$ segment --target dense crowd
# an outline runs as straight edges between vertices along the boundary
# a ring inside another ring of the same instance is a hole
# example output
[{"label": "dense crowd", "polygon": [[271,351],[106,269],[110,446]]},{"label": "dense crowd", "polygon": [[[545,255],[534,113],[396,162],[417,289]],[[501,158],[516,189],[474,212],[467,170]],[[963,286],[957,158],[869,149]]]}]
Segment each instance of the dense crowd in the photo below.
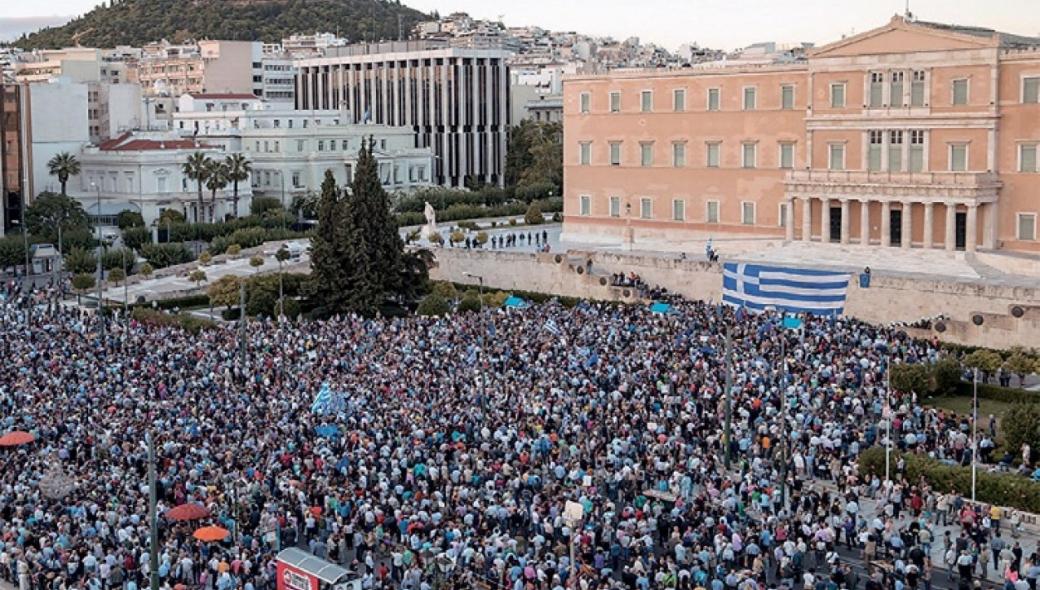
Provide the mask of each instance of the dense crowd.
[{"label": "dense crowd", "polygon": [[[902,462],[894,462],[892,482],[859,478],[855,459],[867,446],[883,444],[882,414],[891,405],[893,442],[901,449],[959,462],[970,461],[964,418],[920,406],[913,397],[885,391],[885,363],[935,360],[935,345],[844,318],[808,319],[802,331],[783,330],[774,314],[755,315],[707,303],[674,301],[671,314],[653,314],[646,307],[584,302],[569,310],[554,302],[514,311],[486,310],[446,317],[249,323],[243,366],[234,325],[190,334],[178,328],[145,326],[120,318],[109,322],[103,340],[93,315],[36,294],[29,327],[26,294],[8,288],[0,315],[4,363],[0,373],[0,431],[30,430],[37,442],[0,452],[0,576],[22,589],[138,590],[148,585],[148,435],[155,440],[160,513],[183,502],[201,502],[214,513],[210,521],[177,524],[160,517],[159,580],[164,588],[273,589],[276,550],[296,545],[359,572],[365,588],[654,589],[865,588],[929,589],[935,565],[956,571],[965,587],[988,571],[991,580],[1013,577],[1034,589],[1040,570],[1034,553],[1013,539],[1017,527],[1000,523],[1000,514],[904,477]],[[77,487],[63,498],[46,497],[39,483],[59,466]],[[193,528],[212,522],[234,532],[223,544],[193,540]],[[334,414],[314,412],[313,400],[324,384],[343,402]],[[568,501],[582,506],[580,521],[564,516]]]}]

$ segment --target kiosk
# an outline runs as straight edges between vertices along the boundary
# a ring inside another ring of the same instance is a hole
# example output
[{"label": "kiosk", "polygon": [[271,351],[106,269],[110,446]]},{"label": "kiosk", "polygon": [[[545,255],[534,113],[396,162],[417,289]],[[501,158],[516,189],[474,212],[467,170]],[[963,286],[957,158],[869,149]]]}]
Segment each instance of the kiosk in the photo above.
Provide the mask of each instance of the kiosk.
[{"label": "kiosk", "polygon": [[289,548],[279,552],[276,558],[277,590],[361,590],[361,578],[354,572],[315,556],[301,549]]}]

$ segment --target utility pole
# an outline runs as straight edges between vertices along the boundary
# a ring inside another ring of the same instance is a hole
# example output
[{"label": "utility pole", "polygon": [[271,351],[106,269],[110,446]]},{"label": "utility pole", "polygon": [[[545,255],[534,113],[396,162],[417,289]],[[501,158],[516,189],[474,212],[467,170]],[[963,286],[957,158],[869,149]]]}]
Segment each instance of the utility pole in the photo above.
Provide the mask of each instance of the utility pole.
[{"label": "utility pole", "polygon": [[240,313],[239,320],[240,342],[240,357],[242,372],[245,378],[246,352],[246,299],[245,280],[240,280]]},{"label": "utility pole", "polygon": [[159,590],[158,557],[157,499],[156,476],[155,458],[154,439],[150,433],[147,438],[148,450],[149,509],[150,542],[149,563],[150,590]]},{"label": "utility pole", "polygon": [[732,410],[732,384],[731,345],[730,328],[727,324],[725,335],[725,413],[724,436],[724,465],[728,469],[731,463]]},{"label": "utility pole", "polygon": [[787,472],[789,459],[788,454],[787,418],[786,403],[787,366],[786,351],[786,330],[782,325],[781,330],[781,369],[782,373],[781,377],[780,396],[780,415],[781,457],[781,485],[780,508],[784,509],[786,505]]},{"label": "utility pole", "polygon": [[98,276],[97,283],[97,305],[96,310],[100,328],[100,333],[103,347],[105,342],[105,329],[104,312],[102,304],[102,284],[103,276],[102,259],[104,252],[104,247],[102,239],[100,218],[101,216],[101,189],[100,185],[95,185],[97,189],[97,236],[98,242],[97,265],[97,272]]},{"label": "utility pole", "polygon": [[978,367],[973,368],[973,397],[972,420],[972,444],[971,485],[972,503],[976,501],[977,463],[977,453],[978,449],[977,432],[978,408],[977,392],[978,378]]},{"label": "utility pole", "polygon": [[885,461],[885,482],[890,481],[890,465],[891,443],[891,385],[890,381],[891,371],[891,364],[892,360],[891,353],[889,349],[886,359],[886,382],[885,403],[883,411],[885,420],[886,430]]}]

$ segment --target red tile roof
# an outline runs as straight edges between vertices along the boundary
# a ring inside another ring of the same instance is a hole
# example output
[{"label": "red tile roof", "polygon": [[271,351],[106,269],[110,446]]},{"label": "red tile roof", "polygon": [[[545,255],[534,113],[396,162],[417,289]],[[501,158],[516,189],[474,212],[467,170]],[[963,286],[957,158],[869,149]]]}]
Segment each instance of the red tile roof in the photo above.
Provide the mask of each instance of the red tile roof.
[{"label": "red tile roof", "polygon": [[256,96],[251,94],[239,93],[188,93],[192,98],[201,99],[228,100],[243,100],[247,99],[256,100],[261,100]]},{"label": "red tile roof", "polygon": [[145,151],[212,148],[213,146],[202,144],[197,144],[194,140],[188,139],[155,140],[151,139],[131,139],[126,142],[127,136],[123,136],[104,142],[98,148],[103,151]]}]

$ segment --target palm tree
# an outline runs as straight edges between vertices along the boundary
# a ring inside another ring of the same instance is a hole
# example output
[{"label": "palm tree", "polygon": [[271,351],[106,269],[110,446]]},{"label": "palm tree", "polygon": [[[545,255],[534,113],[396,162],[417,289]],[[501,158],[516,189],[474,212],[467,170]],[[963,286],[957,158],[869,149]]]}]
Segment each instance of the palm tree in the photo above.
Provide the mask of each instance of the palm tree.
[{"label": "palm tree", "polygon": [[208,167],[207,163],[211,161],[203,152],[197,151],[188,156],[187,161],[182,165],[182,170],[186,177],[197,182],[198,208],[195,215],[195,222],[199,224],[204,205],[203,196],[203,184],[207,182]]},{"label": "palm tree", "polygon": [[224,188],[228,185],[228,172],[227,165],[223,162],[208,159],[206,167],[206,186],[211,192],[211,202],[210,223],[215,222],[216,197],[216,192]]},{"label": "palm tree", "polygon": [[242,153],[234,153],[226,157],[225,162],[225,166],[227,174],[227,179],[232,183],[233,195],[233,213],[234,217],[238,218],[238,206],[239,202],[238,187],[239,181],[247,181],[252,170],[250,161]]},{"label": "palm tree", "polygon": [[61,196],[67,196],[66,187],[70,176],[74,176],[80,174],[80,164],[74,155],[67,152],[62,152],[52,157],[48,162],[49,174],[57,176],[61,186]]}]

